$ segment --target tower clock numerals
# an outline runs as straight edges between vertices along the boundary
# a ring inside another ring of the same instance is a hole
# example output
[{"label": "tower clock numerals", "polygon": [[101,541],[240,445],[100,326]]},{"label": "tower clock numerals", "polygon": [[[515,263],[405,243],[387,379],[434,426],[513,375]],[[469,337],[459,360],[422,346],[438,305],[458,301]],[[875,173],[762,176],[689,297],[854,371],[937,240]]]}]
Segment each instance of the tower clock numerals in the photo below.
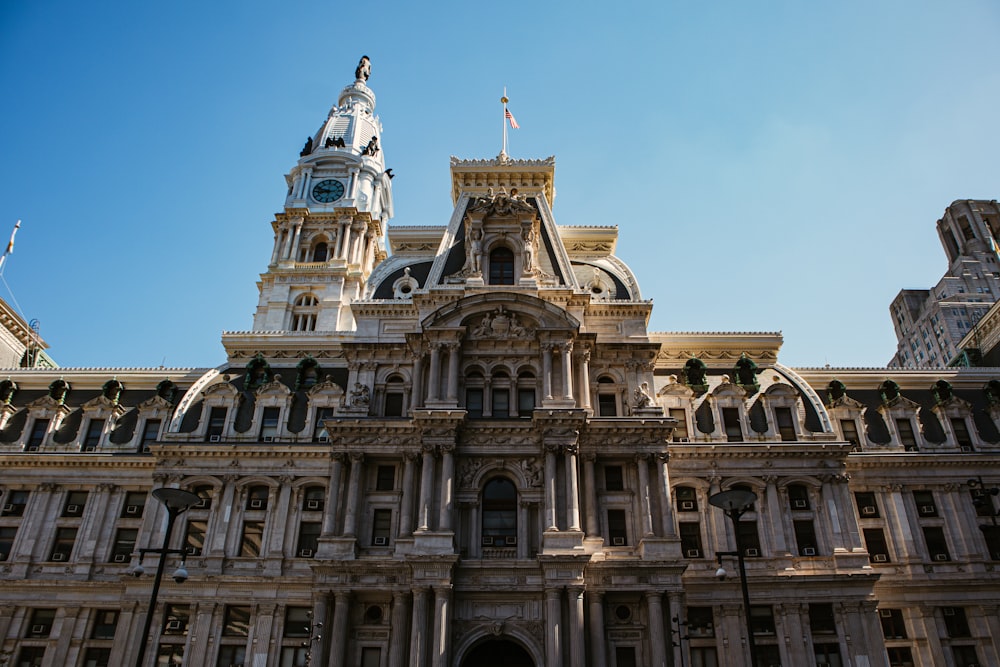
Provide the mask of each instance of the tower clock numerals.
[{"label": "tower clock numerals", "polygon": [[330,203],[338,200],[344,195],[344,186],[339,180],[327,179],[315,184],[312,190],[312,197],[317,201],[321,203]]}]

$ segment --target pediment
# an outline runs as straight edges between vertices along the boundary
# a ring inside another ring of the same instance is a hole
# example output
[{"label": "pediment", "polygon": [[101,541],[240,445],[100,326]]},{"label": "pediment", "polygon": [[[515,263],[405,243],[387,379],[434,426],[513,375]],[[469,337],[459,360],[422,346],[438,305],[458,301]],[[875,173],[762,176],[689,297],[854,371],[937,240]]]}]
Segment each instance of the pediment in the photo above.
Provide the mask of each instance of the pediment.
[{"label": "pediment", "polygon": [[684,398],[693,398],[694,392],[686,385],[677,381],[677,377],[672,375],[668,379],[668,383],[657,392],[657,396],[674,396]]},{"label": "pediment", "polygon": [[883,410],[910,409],[915,410],[921,406],[914,401],[903,396],[899,395],[881,405],[878,409]]},{"label": "pediment", "polygon": [[161,396],[157,395],[144,401],[137,406],[139,410],[153,410],[160,409],[170,411],[173,409],[173,404],[168,401]]},{"label": "pediment", "polygon": [[860,409],[864,409],[866,405],[844,393],[841,397],[832,400],[827,406],[830,409],[841,407]]},{"label": "pediment", "polygon": [[311,402],[319,402],[319,399],[325,399],[330,402],[340,401],[344,395],[344,390],[327,376],[324,380],[318,383],[309,389],[307,393]]},{"label": "pediment", "polygon": [[973,409],[971,404],[963,399],[953,395],[946,400],[940,402],[934,407],[937,409],[959,411],[967,413],[971,413]]},{"label": "pediment", "polygon": [[236,387],[228,382],[220,382],[207,387],[202,393],[203,397],[206,399],[217,396],[228,400],[234,398],[239,393]]},{"label": "pediment", "polygon": [[255,393],[258,398],[270,397],[285,398],[291,394],[291,390],[279,380],[280,376],[275,376],[275,379],[260,386]]},{"label": "pediment", "polygon": [[561,308],[530,295],[493,292],[464,298],[443,307],[426,317],[422,323],[423,330],[465,327],[471,337],[502,337],[511,338],[526,337],[527,332],[531,331],[530,337],[538,330],[554,330],[577,331],[581,325],[578,320]]},{"label": "pediment", "polygon": [[45,395],[29,403],[27,407],[34,409],[41,409],[62,410],[66,412],[70,412],[70,410],[65,404],[58,400],[53,398],[49,395]]},{"label": "pediment", "polygon": [[724,376],[723,382],[719,385],[711,392],[712,396],[719,398],[724,397],[734,397],[742,399],[746,398],[746,391],[729,380],[728,376]]}]

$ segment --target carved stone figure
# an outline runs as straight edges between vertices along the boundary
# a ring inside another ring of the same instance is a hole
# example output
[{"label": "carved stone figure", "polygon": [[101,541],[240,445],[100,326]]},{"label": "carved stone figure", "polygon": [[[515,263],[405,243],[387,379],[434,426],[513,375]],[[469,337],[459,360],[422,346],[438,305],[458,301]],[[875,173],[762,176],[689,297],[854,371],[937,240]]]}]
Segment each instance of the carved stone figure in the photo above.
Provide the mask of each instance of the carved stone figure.
[{"label": "carved stone figure", "polygon": [[369,58],[366,55],[361,57],[360,61],[355,71],[356,81],[368,81],[371,71],[371,66]]},{"label": "carved stone figure", "polygon": [[313,150],[313,139],[310,135],[307,139],[302,150],[300,152],[300,157],[304,157],[310,155]]},{"label": "carved stone figure", "polygon": [[634,408],[639,409],[650,407],[653,403],[653,399],[649,391],[649,387],[647,382],[643,382],[634,392]]},{"label": "carved stone figure", "polygon": [[477,274],[481,273],[482,245],[483,232],[479,229],[473,228],[470,233],[469,268],[473,274]]},{"label": "carved stone figure", "polygon": [[362,155],[374,156],[379,152],[378,138],[373,136],[370,140],[366,146],[362,151]]},{"label": "carved stone figure", "polygon": [[354,388],[351,392],[351,402],[353,406],[367,406],[370,402],[370,391],[368,387],[360,384],[361,383],[355,383]]},{"label": "carved stone figure", "polygon": [[497,309],[484,315],[482,321],[472,329],[471,333],[474,337],[519,338],[530,337],[531,331],[520,322],[516,314],[506,310],[502,306]]},{"label": "carved stone figure", "polygon": [[523,230],[522,236],[523,248],[523,273],[527,275],[533,273],[534,243],[534,230],[528,227]]}]

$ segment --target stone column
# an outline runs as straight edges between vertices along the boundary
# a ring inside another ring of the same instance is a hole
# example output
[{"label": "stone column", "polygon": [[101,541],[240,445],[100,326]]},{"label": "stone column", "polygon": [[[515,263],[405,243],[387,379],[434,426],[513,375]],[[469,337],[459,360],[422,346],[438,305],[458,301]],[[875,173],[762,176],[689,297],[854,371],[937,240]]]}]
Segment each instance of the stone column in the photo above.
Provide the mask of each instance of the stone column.
[{"label": "stone column", "polygon": [[438,530],[442,532],[452,532],[453,501],[455,468],[454,453],[455,445],[442,445],[441,449],[442,459],[442,471],[440,483],[441,494],[440,498]]},{"label": "stone column", "polygon": [[[269,490],[269,495],[277,495],[276,501],[273,505],[269,503],[268,507],[274,507],[274,512],[269,514],[274,517],[281,517],[284,521],[267,521],[265,525],[266,539],[262,545],[262,557],[281,557],[283,545],[288,544],[290,549],[294,549],[294,542],[285,539],[284,529],[287,525],[291,493],[291,487],[292,477],[284,475],[280,477],[281,485],[276,489]],[[295,555],[293,551],[288,555]]]},{"label": "stone column", "polygon": [[388,663],[388,667],[405,667],[408,635],[407,630],[409,593],[398,591],[393,593],[393,602],[391,614],[391,624]]},{"label": "stone column", "polygon": [[451,587],[434,587],[435,605],[434,630],[434,644],[432,654],[432,667],[449,667],[451,611]]},{"label": "stone column", "polygon": [[540,345],[542,360],[543,399],[552,400],[552,360],[551,358],[553,347],[552,343],[544,343]]},{"label": "stone column", "polygon": [[350,455],[351,466],[349,475],[347,505],[344,515],[344,522],[343,535],[346,537],[354,537],[356,534],[356,523],[360,500],[360,489],[363,467],[364,455],[359,452],[351,452]]},{"label": "stone column", "polygon": [[651,490],[649,481],[648,466],[649,454],[636,454],[635,459],[638,473],[641,529],[643,537],[654,537],[653,523]]},{"label": "stone column", "polygon": [[993,605],[982,605],[974,608],[972,634],[975,636],[988,637],[989,641],[984,641],[981,645],[982,650],[985,655],[981,656],[984,660],[983,664],[1000,664],[1000,607]]},{"label": "stone column", "polygon": [[423,587],[413,589],[413,610],[410,641],[410,667],[426,667],[427,641],[426,629],[428,621],[428,604],[429,588]]},{"label": "stone column", "polygon": [[54,648],[50,646],[46,656],[52,661],[48,664],[57,665],[67,665],[67,656],[74,637],[74,631],[77,619],[81,611],[79,607],[65,607],[57,611],[51,629],[51,637],[57,638]]},{"label": "stone column", "polygon": [[284,235],[285,233],[283,228],[279,228],[275,234],[274,248],[272,254],[269,264],[273,265],[277,262],[284,242]]},{"label": "stone column", "polygon": [[584,609],[584,589],[580,587],[569,587],[567,591],[568,599],[568,620],[569,664],[576,666],[585,666]]},{"label": "stone column", "polygon": [[[937,502],[940,507],[939,514],[946,517],[950,517],[951,521],[945,521],[943,527],[945,533],[951,538],[951,542],[954,546],[953,560],[963,561],[968,559],[971,554],[981,557],[979,544],[970,544],[967,537],[975,535],[978,543],[981,533],[975,520],[970,520],[972,512],[967,513],[955,503],[955,494],[962,491],[962,486],[954,483],[945,486],[944,490],[937,493]],[[970,508],[971,504],[966,503]]]},{"label": "stone column", "polygon": [[579,406],[585,409],[591,409],[590,385],[589,378],[590,373],[589,369],[590,351],[586,350],[580,353],[578,369],[579,378],[577,386],[578,390]]},{"label": "stone column", "polygon": [[545,633],[546,663],[545,667],[562,667],[561,625],[561,591],[557,589],[545,589],[546,602],[545,615],[546,629]]},{"label": "stone column", "polygon": [[423,403],[422,381],[423,367],[423,352],[417,352],[414,357],[411,382],[412,390],[410,405],[411,409],[419,409]]},{"label": "stone column", "polygon": [[[328,609],[330,605],[329,593],[323,592],[314,594],[312,612],[312,624],[310,630],[312,636],[306,641],[311,642],[307,649],[310,654],[317,657],[316,664],[321,664],[318,656],[327,654],[329,645],[329,633],[325,629],[329,627]],[[317,628],[321,629],[318,633]]]},{"label": "stone column", "polygon": [[604,619],[603,608],[603,592],[588,591],[587,595],[589,602],[589,626],[591,667],[606,667],[607,663],[606,656]]},{"label": "stone column", "polygon": [[459,356],[460,348],[460,343],[456,342],[448,343],[449,356],[448,365],[448,374],[447,401],[450,403],[456,403],[458,399]]},{"label": "stone column", "polygon": [[343,460],[345,456],[341,453],[333,453],[331,456],[332,460],[329,491],[328,495],[329,499],[325,506],[325,512],[323,517],[322,536],[329,537],[336,534],[336,521],[339,514],[339,504],[340,488],[342,480]]},{"label": "stone column", "polygon": [[595,468],[596,454],[592,453],[583,454],[584,466],[584,513],[586,525],[586,537],[600,537],[600,532],[597,515],[598,511],[597,505],[596,484]]},{"label": "stone column", "polygon": [[544,494],[545,530],[550,531],[558,530],[558,523],[556,513],[556,445],[546,445],[544,475],[545,481]]},{"label": "stone column", "polygon": [[837,476],[837,483],[831,487],[837,499],[836,506],[844,509],[845,543],[850,550],[855,551],[864,550],[864,543],[862,539],[858,520],[853,512],[847,513],[853,506],[851,494],[849,487],[850,475],[844,474]]},{"label": "stone column", "polygon": [[782,522],[784,517],[790,515],[782,507],[776,484],[779,477],[772,475],[765,475],[763,479],[766,484],[765,492],[767,508],[767,513],[757,513],[760,520],[766,514],[768,518],[767,522],[771,535],[775,554],[790,554],[789,545]]},{"label": "stone column", "polygon": [[351,593],[347,591],[334,593],[334,608],[328,667],[346,667],[346,658],[345,653],[348,637],[348,621]]},{"label": "stone column", "polygon": [[426,394],[429,400],[434,401],[440,400],[440,372],[441,368],[440,357],[441,343],[432,343],[430,351],[430,365],[427,392]]},{"label": "stone column", "polygon": [[896,558],[901,562],[921,561],[920,551],[916,546],[913,533],[913,527],[909,522],[908,515],[902,495],[903,486],[896,484],[886,486],[883,496],[883,503],[886,513],[886,528],[891,542],[895,544],[896,550]]},{"label": "stone column", "polygon": [[430,530],[430,509],[434,467],[434,449],[432,445],[424,445],[422,453],[422,462],[420,498],[418,525],[417,532],[425,532]]},{"label": "stone column", "polygon": [[655,456],[655,464],[656,480],[661,509],[661,535],[670,538],[676,537],[676,531],[674,519],[674,510],[672,498],[672,492],[669,479],[668,453],[660,453]]},{"label": "stone column", "polygon": [[563,399],[569,401],[573,400],[572,356],[573,342],[565,342],[560,348],[561,356],[561,376]]},{"label": "stone column", "polygon": [[645,596],[647,604],[647,612],[649,620],[649,630],[648,634],[651,652],[651,667],[667,667],[665,641],[665,631],[662,606],[662,601],[660,593],[654,592],[647,592]]},{"label": "stone column", "polygon": [[564,451],[566,482],[566,516],[567,531],[580,531],[579,491],[578,484],[578,470],[576,457],[577,447],[574,445],[565,447]]},{"label": "stone column", "polygon": [[296,254],[295,254],[299,247],[301,232],[304,220],[302,217],[297,217],[293,219],[293,225],[294,233],[291,245],[291,251],[288,257],[291,261],[297,261]]},{"label": "stone column", "polygon": [[404,463],[402,483],[402,495],[400,509],[399,536],[404,537],[408,536],[412,533],[413,515],[414,479],[414,473],[416,454],[412,452],[404,452]]}]

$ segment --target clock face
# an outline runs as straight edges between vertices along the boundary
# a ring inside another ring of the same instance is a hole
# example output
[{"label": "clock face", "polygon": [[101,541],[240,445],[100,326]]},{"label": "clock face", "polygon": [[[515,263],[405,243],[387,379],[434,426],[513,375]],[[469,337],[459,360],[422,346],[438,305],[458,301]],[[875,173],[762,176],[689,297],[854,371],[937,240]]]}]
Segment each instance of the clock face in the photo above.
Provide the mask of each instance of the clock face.
[{"label": "clock face", "polygon": [[312,188],[312,197],[317,201],[323,203],[330,203],[336,201],[342,197],[344,193],[344,186],[339,180],[328,179],[319,182]]}]

